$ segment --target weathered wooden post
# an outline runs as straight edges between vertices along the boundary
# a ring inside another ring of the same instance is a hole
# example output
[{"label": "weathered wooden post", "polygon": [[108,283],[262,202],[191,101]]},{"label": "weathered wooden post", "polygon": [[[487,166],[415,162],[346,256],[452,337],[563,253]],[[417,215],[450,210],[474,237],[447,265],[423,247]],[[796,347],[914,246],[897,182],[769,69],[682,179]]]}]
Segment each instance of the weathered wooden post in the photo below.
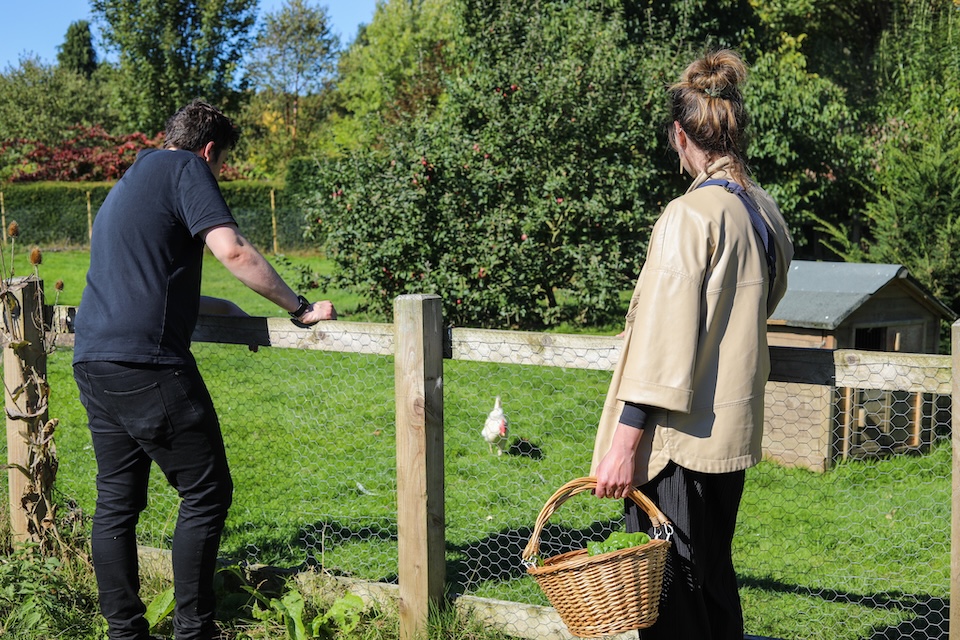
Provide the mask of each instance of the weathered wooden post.
[{"label": "weathered wooden post", "polygon": [[34,469],[40,476],[32,480],[24,471],[43,464],[36,460],[36,448],[31,452],[30,439],[38,442],[48,434],[40,433],[47,424],[46,352],[43,343],[44,338],[42,284],[36,276],[7,279],[3,283],[3,352],[7,449],[9,496],[11,529],[15,542],[37,539],[39,531],[30,532],[31,511],[35,522],[41,522],[48,517],[44,493],[45,487],[38,486],[36,480],[53,479],[41,468]]},{"label": "weathered wooden post", "polygon": [[279,247],[277,225],[276,203],[275,198],[275,189],[270,189],[270,195],[272,224],[273,254],[279,254]]},{"label": "weathered wooden post", "polygon": [[951,334],[952,374],[952,405],[951,420],[952,464],[951,566],[949,640],[960,640],[960,436],[956,427],[956,417],[960,411],[960,320],[952,325]]},{"label": "weathered wooden post", "polygon": [[88,242],[92,242],[92,228],[93,220],[92,209],[91,192],[86,190],[86,206],[87,210],[88,232]]},{"label": "weathered wooden post", "polygon": [[445,577],[445,526],[444,503],[442,362],[443,352],[443,331],[441,299],[434,295],[405,295],[397,297],[394,308],[397,481],[398,566],[400,634],[401,640],[413,640],[427,637],[427,627],[430,607],[442,605]]}]

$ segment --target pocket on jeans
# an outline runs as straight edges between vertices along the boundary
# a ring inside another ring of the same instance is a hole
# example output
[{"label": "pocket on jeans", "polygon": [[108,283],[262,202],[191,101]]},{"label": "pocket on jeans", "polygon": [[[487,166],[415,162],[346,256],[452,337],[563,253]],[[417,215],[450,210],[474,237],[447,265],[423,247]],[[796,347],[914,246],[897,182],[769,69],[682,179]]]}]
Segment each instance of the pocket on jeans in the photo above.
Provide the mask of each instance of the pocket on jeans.
[{"label": "pocket on jeans", "polygon": [[121,391],[104,389],[105,401],[111,405],[111,409],[115,416],[134,439],[150,442],[159,442],[169,439],[173,432],[172,424],[165,406],[159,382],[141,388]]}]

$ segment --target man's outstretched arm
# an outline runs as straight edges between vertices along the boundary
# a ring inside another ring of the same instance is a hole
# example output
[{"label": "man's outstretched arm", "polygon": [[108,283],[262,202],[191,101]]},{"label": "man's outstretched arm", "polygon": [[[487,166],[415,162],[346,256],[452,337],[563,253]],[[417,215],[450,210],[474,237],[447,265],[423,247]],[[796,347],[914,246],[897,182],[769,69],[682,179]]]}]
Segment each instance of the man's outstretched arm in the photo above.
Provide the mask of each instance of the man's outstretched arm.
[{"label": "man's outstretched arm", "polygon": [[[301,299],[286,283],[261,253],[242,235],[234,223],[212,227],[202,232],[201,236],[216,258],[236,277],[247,287],[276,304],[281,308],[292,313],[301,308]],[[330,301],[319,301],[307,305],[305,309],[296,319],[303,324],[314,324],[320,321],[336,319],[336,311]]]}]

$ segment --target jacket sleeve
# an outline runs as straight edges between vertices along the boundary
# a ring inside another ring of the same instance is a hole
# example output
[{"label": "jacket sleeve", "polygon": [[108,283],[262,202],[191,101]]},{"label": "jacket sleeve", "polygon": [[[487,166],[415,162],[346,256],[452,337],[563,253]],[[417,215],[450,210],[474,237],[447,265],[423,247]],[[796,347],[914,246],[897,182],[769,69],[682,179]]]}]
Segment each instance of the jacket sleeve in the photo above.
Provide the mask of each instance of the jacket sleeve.
[{"label": "jacket sleeve", "polygon": [[631,307],[634,325],[617,396],[619,400],[686,413],[690,413],[693,397],[694,375],[703,311],[702,289],[714,250],[708,223],[682,202],[674,200],[667,207],[654,228],[645,262]]}]

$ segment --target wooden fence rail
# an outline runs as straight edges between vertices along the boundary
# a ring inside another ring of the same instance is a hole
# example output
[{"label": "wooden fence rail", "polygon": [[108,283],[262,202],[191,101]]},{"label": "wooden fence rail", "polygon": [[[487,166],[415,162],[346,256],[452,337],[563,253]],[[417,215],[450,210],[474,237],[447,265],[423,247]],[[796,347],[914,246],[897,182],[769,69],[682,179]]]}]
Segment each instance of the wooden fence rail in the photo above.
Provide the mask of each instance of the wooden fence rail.
[{"label": "wooden fence rail", "polygon": [[[425,636],[428,610],[442,599],[444,584],[443,389],[442,358],[601,370],[612,369],[620,353],[619,338],[453,328],[443,329],[439,298],[434,295],[399,296],[395,304],[395,324],[328,322],[309,328],[296,327],[287,319],[201,317],[194,336],[195,341],[271,347],[395,355],[395,383],[397,410],[398,528],[401,637],[408,640]],[[869,378],[872,388],[946,395],[952,393],[953,411],[960,410],[957,371],[960,367],[960,321],[952,327],[953,356],[945,356],[771,347],[771,382],[824,386],[831,395],[842,387],[856,387]],[[950,640],[960,640],[960,440],[953,431],[953,470],[951,569]],[[59,344],[71,344],[73,308],[57,307],[52,314]],[[18,445],[9,441],[7,450],[14,451]],[[8,441],[17,436],[8,429]]]}]

